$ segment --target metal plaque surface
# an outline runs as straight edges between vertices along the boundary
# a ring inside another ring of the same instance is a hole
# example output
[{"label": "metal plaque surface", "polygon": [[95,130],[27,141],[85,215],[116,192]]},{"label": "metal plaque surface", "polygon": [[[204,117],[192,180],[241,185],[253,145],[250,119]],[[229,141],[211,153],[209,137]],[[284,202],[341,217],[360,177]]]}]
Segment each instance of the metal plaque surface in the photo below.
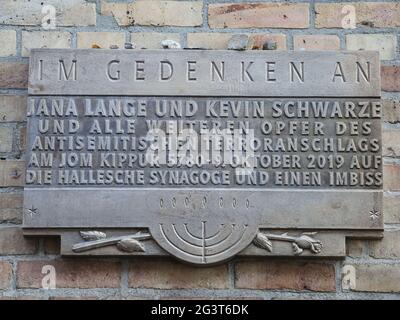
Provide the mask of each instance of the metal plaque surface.
[{"label": "metal plaque surface", "polygon": [[183,261],[200,265],[222,262],[236,255],[251,256],[260,255],[334,257],[345,255],[345,237],[381,238],[383,228],[382,205],[381,105],[380,96],[379,55],[374,52],[294,52],[178,50],[69,50],[39,49],[31,53],[28,110],[28,131],[24,226],[26,235],[60,235],[62,240],[62,255],[172,255]]}]

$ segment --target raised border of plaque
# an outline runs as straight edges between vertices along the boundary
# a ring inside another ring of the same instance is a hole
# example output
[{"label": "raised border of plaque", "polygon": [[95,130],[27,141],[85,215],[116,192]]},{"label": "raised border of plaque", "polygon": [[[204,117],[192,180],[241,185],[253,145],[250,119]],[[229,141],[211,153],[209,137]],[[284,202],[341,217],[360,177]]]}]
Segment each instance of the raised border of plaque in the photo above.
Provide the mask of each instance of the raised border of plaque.
[{"label": "raised border of plaque", "polygon": [[[218,50],[112,50],[89,49],[33,49],[30,56],[29,76],[27,164],[23,227],[25,236],[61,236],[61,255],[70,256],[160,256],[171,255],[182,261],[200,266],[223,262],[235,256],[345,257],[345,238],[377,239],[383,237],[380,63],[378,53],[369,51],[313,52],[226,51]],[[254,162],[251,173],[238,172],[233,163],[220,163],[228,154],[205,163],[149,163],[147,159],[149,131],[174,132],[181,134],[188,128],[196,134],[208,132],[207,139],[215,138],[224,130],[252,133],[253,154]]]}]

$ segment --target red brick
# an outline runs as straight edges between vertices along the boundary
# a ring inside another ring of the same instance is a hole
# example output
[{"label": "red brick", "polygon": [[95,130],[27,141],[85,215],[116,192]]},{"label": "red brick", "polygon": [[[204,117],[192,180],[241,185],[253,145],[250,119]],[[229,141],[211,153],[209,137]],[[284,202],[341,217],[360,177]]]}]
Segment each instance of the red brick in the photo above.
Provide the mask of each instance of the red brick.
[{"label": "red brick", "polygon": [[28,83],[28,64],[24,63],[14,62],[0,62],[0,88],[26,88]]},{"label": "red brick", "polygon": [[208,12],[208,20],[210,28],[305,28],[309,27],[309,5],[304,3],[300,4],[272,3],[225,3],[223,4],[210,4]]},{"label": "red brick", "polygon": [[21,227],[4,227],[0,229],[0,255],[17,255],[32,254],[36,253],[38,244],[36,239],[28,238],[24,237],[22,231]]},{"label": "red brick", "polygon": [[201,26],[203,22],[202,15],[203,1],[163,1],[155,0],[151,1],[143,0],[138,0],[134,1],[129,1],[129,3],[119,3],[108,1],[102,1],[101,6],[101,14],[114,17],[119,26],[141,25],[148,26]]},{"label": "red brick", "polygon": [[[193,48],[216,49],[227,49],[230,40],[234,34],[232,33],[214,32],[210,32],[202,33],[189,33],[187,36],[187,43],[188,47]],[[247,49],[250,50],[259,50],[263,49],[263,45],[268,41],[275,42],[276,44],[276,50],[286,50],[286,36],[282,34],[259,34],[249,33],[250,40]]]},{"label": "red brick", "polygon": [[400,27],[400,3],[380,2],[355,2],[350,3],[346,2],[338,3],[316,3],[315,7],[316,17],[316,28],[342,28],[342,20],[349,14],[345,7],[349,5],[354,6],[356,15],[356,22],[358,27],[368,26],[376,28],[383,28]]},{"label": "red brick", "polygon": [[235,270],[235,287],[242,289],[290,290],[307,290],[327,292],[331,291],[335,291],[336,287],[335,282],[335,270],[333,265],[324,263],[309,263],[290,261],[270,261],[249,260],[236,263]]},{"label": "red brick", "polygon": [[17,269],[17,288],[41,288],[44,275],[42,271],[43,266],[48,265],[54,266],[56,273],[56,288],[116,288],[120,286],[121,274],[121,270],[120,263],[109,261],[80,260],[60,260],[38,261],[24,261],[18,262]]},{"label": "red brick", "polygon": [[148,259],[139,261],[131,262],[129,273],[129,286],[136,288],[148,288],[171,289],[198,288],[221,289],[228,288],[228,266],[225,264],[217,266],[202,268],[190,266],[185,264],[167,259]]},{"label": "red brick", "polygon": [[12,265],[8,262],[4,261],[0,261],[0,290],[3,290],[8,289],[11,287],[12,275]]},{"label": "red brick", "polygon": [[387,91],[391,92],[400,91],[400,66],[382,66],[381,69],[381,86],[383,91]]},{"label": "red brick", "polygon": [[334,51],[340,49],[340,40],[338,36],[334,35],[294,35],[294,50],[308,50],[315,51],[319,50]]},{"label": "red brick", "polygon": [[251,39],[254,41],[252,50],[262,50],[265,43],[269,41],[271,42],[275,42],[276,44],[276,50],[286,50],[287,46],[286,45],[286,36],[282,34],[251,34]]}]

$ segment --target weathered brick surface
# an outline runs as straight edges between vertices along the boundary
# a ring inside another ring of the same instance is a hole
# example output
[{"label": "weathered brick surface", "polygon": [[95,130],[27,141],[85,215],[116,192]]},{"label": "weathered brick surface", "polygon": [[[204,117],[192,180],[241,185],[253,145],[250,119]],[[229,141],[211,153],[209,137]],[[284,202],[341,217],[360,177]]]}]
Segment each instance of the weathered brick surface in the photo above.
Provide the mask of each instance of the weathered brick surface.
[{"label": "weathered brick surface", "polygon": [[213,267],[201,268],[190,266],[168,259],[147,259],[145,260],[138,260],[131,263],[129,271],[129,286],[136,288],[150,288],[169,289],[192,288],[225,289],[229,286],[228,266],[225,264]]},{"label": "weathered brick surface", "polygon": [[[234,34],[230,33],[189,33],[187,36],[187,43],[189,48],[219,49],[227,49],[229,41]],[[276,44],[277,50],[286,50],[286,36],[282,34],[247,34],[251,37],[249,43],[252,43],[252,47],[247,49],[262,49],[264,44],[268,41],[275,42]]]},{"label": "weathered brick surface", "polygon": [[24,238],[21,227],[2,227],[0,230],[0,255],[20,255],[35,254],[37,251],[37,247],[38,243],[36,239],[28,238]]},{"label": "weathered brick surface", "polygon": [[24,186],[25,176],[25,162],[18,160],[0,160],[0,187],[20,186]]},{"label": "weathered brick surface", "polygon": [[5,290],[10,288],[11,287],[12,273],[12,266],[9,262],[5,261],[0,261],[0,290]]},{"label": "weathered brick surface", "polygon": [[107,3],[106,1],[102,1],[101,8],[101,14],[106,15],[113,16],[118,24],[121,26],[135,25],[156,26],[199,26],[203,24],[202,13],[203,1],[162,1],[154,0],[150,1],[144,0],[139,0],[131,3]]},{"label": "weathered brick surface", "polygon": [[396,48],[397,44],[397,40],[396,35],[392,34],[350,34],[346,36],[346,48],[349,50],[364,50],[379,51],[381,60],[390,60],[395,58]]},{"label": "weathered brick surface", "polygon": [[395,158],[400,157],[400,130],[392,129],[384,129],[382,133],[382,140],[383,146],[382,155],[388,157],[393,157]]},{"label": "weathered brick surface", "polygon": [[400,101],[395,99],[383,99],[383,120],[390,123],[395,123],[400,122]]},{"label": "weathered brick surface", "polygon": [[77,48],[91,48],[95,46],[104,49],[109,49],[111,45],[116,45],[120,48],[124,48],[125,38],[125,34],[121,32],[79,32],[77,35]]},{"label": "weathered brick surface", "polygon": [[34,31],[22,31],[22,56],[29,56],[29,50],[33,48],[71,48],[71,34],[68,32],[58,32],[46,31],[42,32]]},{"label": "weathered brick surface", "polygon": [[0,222],[21,222],[22,220],[23,195],[19,193],[0,193]]},{"label": "weathered brick surface", "polygon": [[335,291],[335,270],[333,265],[322,263],[309,263],[286,261],[254,261],[250,260],[236,263],[235,270],[236,271],[235,284],[235,288],[251,289],[274,290],[301,290],[324,291]]},{"label": "weathered brick surface", "polygon": [[134,16],[134,3],[127,3],[113,2],[101,1],[101,14],[107,16],[112,16],[119,26],[125,26],[134,25],[135,21]]},{"label": "weathered brick surface", "polygon": [[400,196],[392,195],[385,194],[383,199],[384,221],[389,224],[391,223],[395,223],[399,224],[400,222]]},{"label": "weathered brick surface", "polygon": [[220,296],[216,297],[210,296],[183,296],[179,295],[175,296],[167,295],[169,296],[162,296],[161,295],[160,300],[218,300],[263,300],[262,298],[255,296],[249,295],[243,296]]},{"label": "weathered brick surface", "polygon": [[263,49],[263,45],[267,42],[275,43],[276,45],[276,50],[285,50],[287,49],[286,42],[286,36],[282,34],[251,34],[250,36],[253,42],[253,50],[258,49],[258,50],[262,50]]},{"label": "weathered brick surface", "polygon": [[140,0],[134,2],[135,24],[140,25],[167,26],[200,26],[203,22],[202,12],[203,2],[201,1],[152,1]]},{"label": "weathered brick surface", "polygon": [[115,288],[120,286],[121,276],[121,268],[120,263],[104,260],[100,261],[80,259],[63,260],[26,261],[18,262],[17,269],[17,288],[41,288],[44,275],[42,271],[43,266],[50,265],[54,267],[56,272],[56,288]]},{"label": "weathered brick surface", "polygon": [[383,167],[383,189],[386,190],[391,191],[395,191],[400,190],[400,165],[394,164],[385,164]]},{"label": "weathered brick surface", "polygon": [[139,33],[131,33],[131,41],[135,43],[137,46],[137,48],[158,49],[162,49],[161,41],[166,40],[168,39],[173,40],[179,43],[181,42],[179,33],[159,33],[147,32],[141,33],[143,32]]},{"label": "weathered brick surface", "polygon": [[0,95],[0,122],[17,122],[26,121],[26,110],[27,98],[26,96],[4,95]]},{"label": "weathered brick surface", "polygon": [[49,238],[45,238],[43,242],[43,249],[45,254],[53,255],[60,254],[60,239],[57,237],[47,237]]},{"label": "weathered brick surface", "polygon": [[400,3],[391,2],[354,2],[350,3],[346,2],[340,3],[315,3],[316,21],[315,26],[318,28],[342,28],[342,21],[349,12],[344,6],[352,5],[355,9],[357,26],[369,26],[377,28],[381,28],[400,27]]},{"label": "weathered brick surface", "polygon": [[98,297],[92,296],[74,296],[76,297],[68,296],[53,296],[49,297],[49,300],[83,300],[98,300]]},{"label": "weathered brick surface", "polygon": [[13,128],[8,126],[0,126],[0,153],[10,152],[12,151],[13,139]]},{"label": "weathered brick surface", "polygon": [[222,4],[209,4],[209,13],[208,20],[210,28],[307,28],[309,25],[309,5],[304,3],[295,4],[295,3],[226,3]]},{"label": "weathered brick surface", "polygon": [[366,254],[365,245],[365,241],[361,240],[353,239],[347,239],[346,242],[346,255],[353,258],[357,258],[361,257]]},{"label": "weathered brick surface", "polygon": [[193,48],[214,49],[227,49],[229,41],[233,35],[229,33],[189,33],[187,36],[187,43],[189,48]]},{"label": "weathered brick surface", "polygon": [[382,90],[391,92],[398,91],[400,92],[400,66],[382,66],[381,69],[381,82]]},{"label": "weathered brick surface", "polygon": [[21,127],[19,131],[19,150],[22,151],[20,152],[25,151],[26,147],[26,142],[27,137],[26,135],[27,131],[26,127]]},{"label": "weathered brick surface", "polygon": [[43,296],[24,295],[19,293],[18,294],[17,296],[11,296],[7,295],[3,296],[0,296],[0,300],[9,301],[18,301],[23,300],[21,301],[30,300],[48,300],[47,297]]},{"label": "weathered brick surface", "polygon": [[400,292],[400,265],[398,264],[391,265],[381,264],[362,264],[360,265],[354,265],[356,272],[356,285],[353,291],[380,292],[393,292],[397,293]]},{"label": "weathered brick surface", "polygon": [[370,241],[370,255],[375,258],[396,259],[400,258],[400,230],[386,230],[383,239],[378,241]]},{"label": "weathered brick surface", "polygon": [[0,33],[0,44],[1,42],[0,51],[0,56],[6,57],[16,55],[16,31],[12,30],[1,30]]},{"label": "weathered brick surface", "polygon": [[28,63],[12,62],[0,62],[0,88],[10,88],[8,89],[17,88],[26,88],[28,81]]},{"label": "weathered brick surface", "polygon": [[2,0],[0,6],[0,24],[28,26],[38,26],[42,25],[42,20],[46,21],[49,17],[49,11],[45,10],[43,14],[42,10],[45,5],[50,5],[54,7],[56,11],[56,26],[91,26],[96,24],[96,5],[83,0],[51,0],[43,1],[11,0]]},{"label": "weathered brick surface", "polygon": [[340,49],[340,40],[338,36],[334,35],[295,35],[293,39],[294,43],[294,50],[315,50],[313,51],[321,50],[334,51]]}]

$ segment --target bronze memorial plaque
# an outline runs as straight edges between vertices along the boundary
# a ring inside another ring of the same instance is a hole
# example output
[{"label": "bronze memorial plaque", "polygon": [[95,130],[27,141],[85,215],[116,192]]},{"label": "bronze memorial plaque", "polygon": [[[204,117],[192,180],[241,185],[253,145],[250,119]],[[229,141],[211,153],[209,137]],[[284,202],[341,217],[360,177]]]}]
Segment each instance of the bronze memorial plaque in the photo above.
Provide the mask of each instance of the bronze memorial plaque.
[{"label": "bronze memorial plaque", "polygon": [[30,65],[28,116],[28,147],[24,212],[24,231],[26,236],[61,235],[61,254],[70,256],[105,255],[174,256],[182,261],[198,265],[208,265],[225,261],[235,256],[345,257],[345,238],[379,238],[383,236],[380,74],[379,56],[377,52],[279,52],[259,51],[38,49],[31,52]]}]

